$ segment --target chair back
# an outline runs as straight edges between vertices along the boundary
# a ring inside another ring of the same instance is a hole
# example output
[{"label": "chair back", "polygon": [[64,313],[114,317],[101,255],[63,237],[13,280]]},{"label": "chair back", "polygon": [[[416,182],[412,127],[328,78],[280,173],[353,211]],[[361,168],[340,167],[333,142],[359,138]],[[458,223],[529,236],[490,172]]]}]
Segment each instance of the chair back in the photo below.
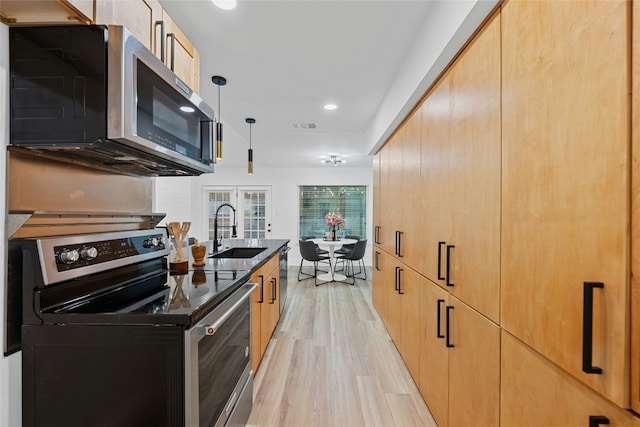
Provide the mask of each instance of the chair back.
[{"label": "chair back", "polygon": [[365,252],[366,251],[367,239],[363,239],[355,243],[353,251],[349,254],[349,259],[354,260],[359,260],[363,258],[364,258]]},{"label": "chair back", "polygon": [[319,256],[316,249],[316,245],[313,241],[309,240],[299,240],[299,247],[302,258],[308,261],[316,261],[321,260]]},{"label": "chair back", "polygon": [[301,238],[299,239],[304,240],[310,240],[315,238],[315,236],[301,236]]}]

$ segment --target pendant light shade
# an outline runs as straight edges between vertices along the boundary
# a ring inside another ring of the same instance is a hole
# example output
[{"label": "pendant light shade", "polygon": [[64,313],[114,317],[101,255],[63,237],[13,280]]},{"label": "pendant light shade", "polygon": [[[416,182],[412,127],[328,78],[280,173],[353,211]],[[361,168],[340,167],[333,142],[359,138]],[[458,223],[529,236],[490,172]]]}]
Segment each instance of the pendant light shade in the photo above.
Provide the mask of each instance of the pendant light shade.
[{"label": "pendant light shade", "polygon": [[216,125],[216,142],[215,157],[216,161],[222,159],[222,153],[223,131],[223,126],[221,122],[220,97],[220,86],[226,85],[226,78],[219,76],[212,76],[212,82],[218,86],[218,113]]},{"label": "pendant light shade", "polygon": [[252,139],[252,126],[256,121],[255,119],[251,118],[246,118],[245,121],[249,124],[250,132],[249,140],[248,159],[248,174],[251,175],[253,174],[253,160]]}]

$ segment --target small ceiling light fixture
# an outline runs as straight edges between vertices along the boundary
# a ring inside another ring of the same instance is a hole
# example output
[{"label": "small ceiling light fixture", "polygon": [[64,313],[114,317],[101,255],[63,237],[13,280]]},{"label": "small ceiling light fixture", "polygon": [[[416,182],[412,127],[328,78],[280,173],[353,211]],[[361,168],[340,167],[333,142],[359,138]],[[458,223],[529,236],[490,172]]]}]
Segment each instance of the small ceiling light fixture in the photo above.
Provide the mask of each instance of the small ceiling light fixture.
[{"label": "small ceiling light fixture", "polygon": [[225,78],[220,76],[212,76],[212,83],[218,86],[218,113],[216,125],[216,144],[215,157],[216,161],[222,159],[223,126],[221,122],[220,97],[220,86],[224,86],[227,82]]},{"label": "small ceiling light fixture", "polygon": [[322,108],[329,111],[335,110],[339,107],[335,104],[327,104]]},{"label": "small ceiling light fixture", "polygon": [[236,0],[212,0],[212,1],[215,5],[221,9],[226,10],[232,10],[236,8],[237,2]]},{"label": "small ceiling light fixture", "polygon": [[248,160],[248,174],[251,175],[253,174],[253,160],[252,139],[252,125],[257,121],[253,118],[246,118],[245,121],[249,124],[250,132],[249,139]]},{"label": "small ceiling light fixture", "polygon": [[332,164],[333,166],[337,166],[337,165],[342,163],[346,163],[346,161],[345,160],[339,159],[338,160],[337,155],[332,155],[331,154],[330,159],[327,159],[321,160],[322,163],[327,164]]}]

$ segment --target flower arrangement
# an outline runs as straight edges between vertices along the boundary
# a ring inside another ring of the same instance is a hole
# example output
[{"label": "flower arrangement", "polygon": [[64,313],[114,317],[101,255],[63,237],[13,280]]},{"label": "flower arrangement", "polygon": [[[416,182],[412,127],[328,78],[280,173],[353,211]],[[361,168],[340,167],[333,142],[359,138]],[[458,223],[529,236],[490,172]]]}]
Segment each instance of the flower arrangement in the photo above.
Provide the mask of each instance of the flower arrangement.
[{"label": "flower arrangement", "polygon": [[325,215],[325,220],[327,227],[334,229],[341,228],[339,227],[344,227],[344,219],[338,214],[334,212],[330,212]]}]

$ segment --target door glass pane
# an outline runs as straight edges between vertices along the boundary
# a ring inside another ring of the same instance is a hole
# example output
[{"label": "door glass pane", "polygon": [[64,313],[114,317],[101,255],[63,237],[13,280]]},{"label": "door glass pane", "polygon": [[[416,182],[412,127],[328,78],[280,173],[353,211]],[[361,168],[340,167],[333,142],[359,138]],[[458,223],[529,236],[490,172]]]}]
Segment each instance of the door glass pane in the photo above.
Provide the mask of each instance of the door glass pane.
[{"label": "door glass pane", "polygon": [[266,195],[264,191],[243,191],[243,202],[244,210],[243,214],[244,222],[244,238],[249,239],[263,239],[266,237],[265,230]]},{"label": "door glass pane", "polygon": [[[208,193],[208,214],[209,224],[208,228],[209,232],[209,238],[211,241],[214,237],[214,221],[216,209],[223,203],[231,203],[231,191],[213,191]],[[232,230],[231,228],[232,222],[232,209],[228,208],[222,208],[218,214],[218,238],[230,238]]]}]

